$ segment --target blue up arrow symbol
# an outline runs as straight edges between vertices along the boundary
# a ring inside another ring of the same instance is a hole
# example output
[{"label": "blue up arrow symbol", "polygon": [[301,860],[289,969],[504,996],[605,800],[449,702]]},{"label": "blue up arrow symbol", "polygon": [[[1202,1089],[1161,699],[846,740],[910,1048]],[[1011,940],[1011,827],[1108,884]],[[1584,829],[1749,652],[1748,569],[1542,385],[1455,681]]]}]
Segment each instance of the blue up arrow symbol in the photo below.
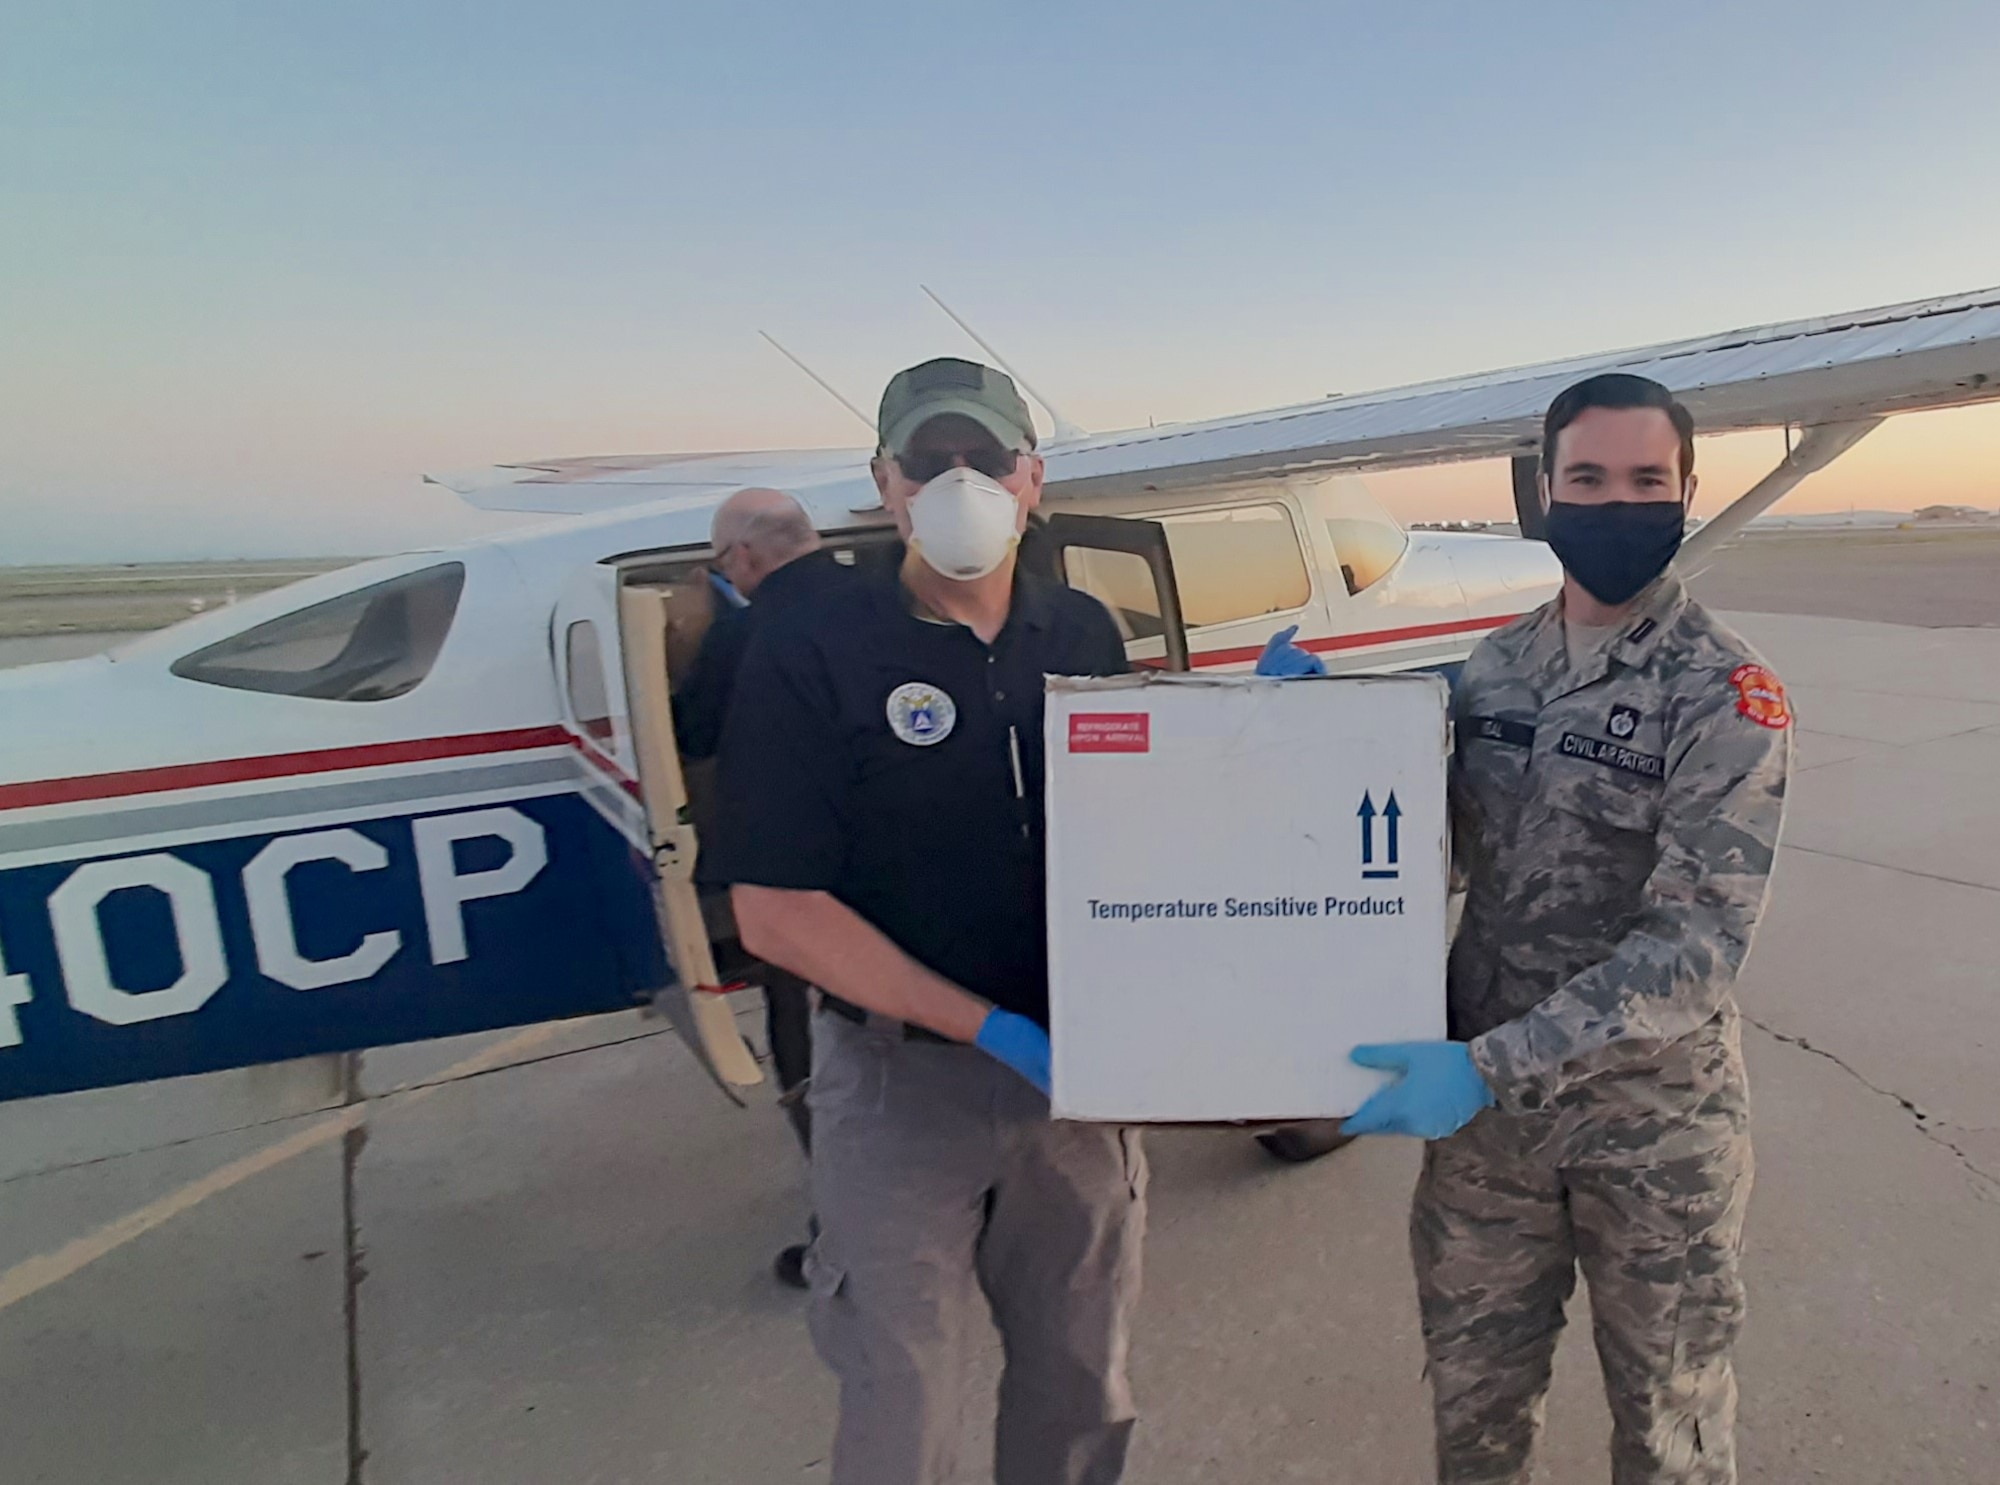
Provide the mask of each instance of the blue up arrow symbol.
[{"label": "blue up arrow symbol", "polygon": [[1399,822],[1402,811],[1392,789],[1380,813],[1386,833],[1385,867],[1372,869],[1374,862],[1375,824],[1378,812],[1369,792],[1365,791],[1357,815],[1361,822],[1361,859],[1364,879],[1393,879],[1399,877]]}]

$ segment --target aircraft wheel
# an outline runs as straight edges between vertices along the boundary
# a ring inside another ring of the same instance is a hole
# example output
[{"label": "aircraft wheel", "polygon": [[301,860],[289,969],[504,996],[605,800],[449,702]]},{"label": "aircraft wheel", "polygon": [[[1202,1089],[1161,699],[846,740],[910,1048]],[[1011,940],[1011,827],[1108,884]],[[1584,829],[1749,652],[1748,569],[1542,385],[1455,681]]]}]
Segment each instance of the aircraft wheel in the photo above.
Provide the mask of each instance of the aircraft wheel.
[{"label": "aircraft wheel", "polygon": [[1352,1142],[1354,1137],[1340,1134],[1340,1120],[1316,1120],[1287,1125],[1256,1135],[1257,1142],[1273,1157],[1288,1163],[1307,1163],[1320,1158]]}]

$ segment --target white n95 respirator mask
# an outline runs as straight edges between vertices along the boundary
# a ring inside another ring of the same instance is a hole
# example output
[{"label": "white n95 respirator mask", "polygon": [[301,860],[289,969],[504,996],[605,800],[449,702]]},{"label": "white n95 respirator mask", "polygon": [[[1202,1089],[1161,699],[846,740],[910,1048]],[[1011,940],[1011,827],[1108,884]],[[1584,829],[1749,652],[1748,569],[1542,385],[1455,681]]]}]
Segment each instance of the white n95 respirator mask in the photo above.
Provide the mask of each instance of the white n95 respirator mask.
[{"label": "white n95 respirator mask", "polygon": [[998,568],[1018,541],[1018,507],[1015,496],[997,482],[973,469],[955,466],[925,484],[910,501],[911,542],[923,560],[942,576],[966,582],[988,575]]}]

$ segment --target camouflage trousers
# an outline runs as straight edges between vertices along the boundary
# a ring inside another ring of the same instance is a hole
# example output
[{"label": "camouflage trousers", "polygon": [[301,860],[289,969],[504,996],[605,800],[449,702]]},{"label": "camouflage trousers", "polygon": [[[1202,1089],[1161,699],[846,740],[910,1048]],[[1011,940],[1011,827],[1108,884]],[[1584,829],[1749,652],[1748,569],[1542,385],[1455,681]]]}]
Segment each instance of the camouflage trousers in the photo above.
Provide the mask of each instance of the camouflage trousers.
[{"label": "camouflage trousers", "polygon": [[1579,1265],[1588,1285],[1594,1335],[1612,1418],[1613,1485],[1732,1485],[1737,1480],[1733,1436],[1736,1396],[1731,1354],[1745,1314],[1738,1262],[1754,1164],[1747,1134],[1721,1133],[1709,1148],[1650,1165],[1565,1167],[1554,1153],[1538,1154],[1518,1121],[1491,1109],[1454,1137],[1428,1145],[1413,1207],[1411,1238],[1434,1403],[1439,1485],[1526,1485],[1556,1348]]}]

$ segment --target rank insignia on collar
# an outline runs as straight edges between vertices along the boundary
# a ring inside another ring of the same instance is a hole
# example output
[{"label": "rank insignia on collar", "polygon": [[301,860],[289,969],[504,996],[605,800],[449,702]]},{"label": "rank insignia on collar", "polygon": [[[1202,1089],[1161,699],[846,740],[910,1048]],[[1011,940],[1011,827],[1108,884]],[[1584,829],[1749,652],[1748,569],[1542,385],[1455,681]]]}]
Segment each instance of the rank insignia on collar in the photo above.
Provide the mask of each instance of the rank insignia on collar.
[{"label": "rank insignia on collar", "polygon": [[1636,732],[1641,717],[1637,709],[1626,705],[1618,705],[1611,709],[1607,723],[1607,731],[1610,736],[1620,741],[1629,740]]},{"label": "rank insignia on collar", "polygon": [[1657,628],[1657,621],[1649,617],[1640,621],[1625,637],[1628,643],[1636,643],[1643,640]]}]

